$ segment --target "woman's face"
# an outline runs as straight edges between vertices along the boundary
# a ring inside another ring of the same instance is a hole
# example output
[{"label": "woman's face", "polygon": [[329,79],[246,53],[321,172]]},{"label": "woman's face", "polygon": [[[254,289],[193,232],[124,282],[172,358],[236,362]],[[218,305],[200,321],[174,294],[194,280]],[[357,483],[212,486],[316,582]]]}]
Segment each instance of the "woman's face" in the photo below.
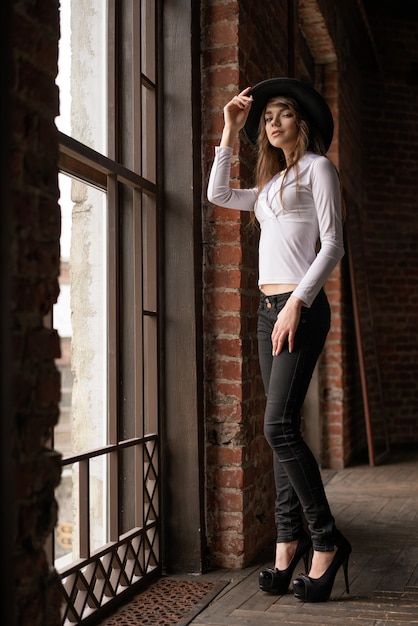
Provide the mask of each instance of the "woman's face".
[{"label": "woman's face", "polygon": [[276,148],[281,148],[285,154],[290,152],[294,149],[298,136],[299,131],[296,120],[296,116],[294,112],[284,104],[276,104],[273,102],[267,104],[264,116],[266,135],[271,145]]}]

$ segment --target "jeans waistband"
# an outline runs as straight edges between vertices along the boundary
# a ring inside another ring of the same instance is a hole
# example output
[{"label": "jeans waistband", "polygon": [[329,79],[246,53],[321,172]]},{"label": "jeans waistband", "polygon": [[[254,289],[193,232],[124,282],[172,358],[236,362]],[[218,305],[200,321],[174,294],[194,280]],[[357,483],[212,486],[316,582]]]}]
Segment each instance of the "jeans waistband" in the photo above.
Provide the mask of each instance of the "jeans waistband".
[{"label": "jeans waistband", "polygon": [[268,295],[268,296],[261,292],[260,293],[260,308],[269,309],[285,303],[293,292],[291,291],[284,293],[280,294]]}]

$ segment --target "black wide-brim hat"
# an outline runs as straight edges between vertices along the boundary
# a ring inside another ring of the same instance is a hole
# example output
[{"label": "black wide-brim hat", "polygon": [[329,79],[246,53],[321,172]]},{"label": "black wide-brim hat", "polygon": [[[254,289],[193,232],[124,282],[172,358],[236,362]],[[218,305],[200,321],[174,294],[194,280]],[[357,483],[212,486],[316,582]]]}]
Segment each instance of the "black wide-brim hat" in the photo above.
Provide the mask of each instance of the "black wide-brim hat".
[{"label": "black wide-brim hat", "polygon": [[253,86],[247,95],[253,97],[253,102],[245,125],[243,129],[245,134],[251,143],[256,145],[258,135],[260,118],[268,101],[278,96],[282,96],[291,98],[297,102],[307,115],[308,121],[319,130],[324,141],[325,151],[329,149],[332,140],[334,129],[333,117],[328,105],[324,99],[313,87],[308,84],[296,79],[284,77],[279,77],[265,80]]}]

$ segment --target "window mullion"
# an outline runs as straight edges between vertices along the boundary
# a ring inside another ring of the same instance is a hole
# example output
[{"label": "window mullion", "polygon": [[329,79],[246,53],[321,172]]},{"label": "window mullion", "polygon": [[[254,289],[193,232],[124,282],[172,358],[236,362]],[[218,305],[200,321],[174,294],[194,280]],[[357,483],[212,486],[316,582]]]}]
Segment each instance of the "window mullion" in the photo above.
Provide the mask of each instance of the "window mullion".
[{"label": "window mullion", "polygon": [[134,140],[133,145],[133,168],[136,173],[141,174],[141,39],[140,35],[141,31],[141,3],[133,3],[133,17],[134,31],[139,34],[133,40],[132,61],[132,81],[133,87],[133,117],[132,124]]},{"label": "window mullion", "polygon": [[118,417],[117,382],[118,378],[117,373],[118,331],[117,295],[118,283],[118,249],[117,240],[118,236],[117,215],[117,181],[115,176],[108,176],[108,188],[107,192],[108,210],[108,328],[108,373],[107,377],[108,387],[108,432],[107,441],[111,444],[116,444],[118,440],[118,436],[117,421]]},{"label": "window mullion", "polygon": [[117,112],[118,108],[117,97],[117,82],[116,78],[117,74],[117,30],[116,7],[116,0],[108,0],[108,57],[107,70],[108,110],[108,155],[111,160],[116,161],[118,152],[117,145]]}]

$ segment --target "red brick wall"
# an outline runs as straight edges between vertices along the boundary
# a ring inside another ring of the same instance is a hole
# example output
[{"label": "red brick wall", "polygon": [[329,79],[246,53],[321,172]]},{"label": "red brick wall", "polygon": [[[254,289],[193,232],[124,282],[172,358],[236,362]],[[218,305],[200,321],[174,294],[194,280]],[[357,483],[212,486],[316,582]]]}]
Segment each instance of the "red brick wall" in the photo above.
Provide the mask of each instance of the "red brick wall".
[{"label": "red brick wall", "polygon": [[60,215],[59,211],[57,178],[58,140],[54,120],[58,110],[58,94],[54,83],[57,70],[58,3],[45,0],[34,2],[27,0],[13,4],[11,38],[13,50],[12,63],[10,185],[12,224],[11,272],[12,290],[11,313],[14,356],[13,375],[13,399],[14,437],[11,443],[16,472],[15,530],[15,589],[16,595],[14,623],[27,626],[60,624],[60,584],[55,573],[49,567],[43,546],[56,521],[54,490],[60,479],[59,456],[46,448],[50,429],[57,421],[61,382],[53,360],[60,355],[57,332],[44,328],[44,317],[50,313],[58,293]]},{"label": "red brick wall", "polygon": [[[264,395],[258,367],[255,312],[258,304],[257,275],[257,230],[248,224],[248,217],[236,211],[218,208],[204,203],[204,271],[205,391],[207,502],[207,527],[210,561],[213,566],[240,567],[249,561],[266,542],[266,537],[274,538],[272,464],[271,453],[263,437],[263,417]],[[282,61],[287,58],[286,12],[279,5],[275,21],[271,19],[271,10],[264,3],[214,1],[204,2],[203,39],[204,80],[202,90],[204,118],[202,142],[205,190],[215,147],[218,143],[223,124],[222,107],[237,91],[261,79],[257,67],[266,62],[271,76],[286,73],[286,66]],[[236,145],[232,174],[236,184],[250,185],[254,162],[253,153],[247,144]],[[274,47],[265,46],[266,41],[276,42]]]},{"label": "red brick wall", "polygon": [[[322,465],[341,469],[367,448],[366,425],[360,370],[361,357],[355,331],[354,295],[361,314],[362,348],[368,373],[369,410],[373,421],[386,414],[391,443],[417,442],[417,357],[416,324],[418,310],[417,281],[417,189],[416,162],[417,128],[415,108],[418,85],[418,64],[408,52],[416,49],[417,21],[402,21],[391,15],[365,23],[357,3],[304,0],[300,3],[308,44],[326,56],[327,37],[334,43],[336,60],[333,66],[328,59],[322,87],[333,109],[337,134],[329,155],[339,168],[347,207],[347,254],[326,285],[333,313],[333,325],[320,363],[321,405],[324,430]],[[208,500],[208,537],[214,563],[228,566],[244,563],[272,531],[270,456],[262,437],[263,396],[256,363],[248,350],[255,348],[255,331],[251,317],[256,307],[256,238],[245,229],[246,217],[205,204],[204,261],[206,356],[206,404]],[[277,2],[273,20],[269,8],[248,2],[206,0],[204,17],[203,86],[204,134],[202,138],[205,182],[222,126],[222,106],[235,91],[269,76],[286,74],[293,49],[295,69],[299,68],[299,48],[288,32],[287,2]],[[243,141],[236,151],[233,172],[236,184],[251,184],[252,154]],[[223,480],[232,462],[235,483]],[[232,377],[220,364],[235,368]]]},{"label": "red brick wall", "polygon": [[[321,394],[320,404],[323,438],[321,444],[321,455],[320,462],[322,466],[338,469],[344,467],[350,457],[346,415],[347,409],[347,400],[344,382],[347,365],[344,359],[344,336],[343,332],[344,316],[344,310],[342,294],[345,274],[344,269],[344,263],[340,263],[333,271],[325,286],[331,309],[331,327],[319,363],[320,385]],[[321,92],[327,100],[333,114],[334,122],[334,137],[328,153],[329,157],[340,171],[340,86],[337,62],[326,63],[322,71],[322,83]]]},{"label": "red brick wall", "polygon": [[[269,538],[274,539],[274,493],[271,452],[265,442],[262,431],[264,404],[264,394],[259,374],[256,339],[255,316],[258,300],[257,275],[257,230],[247,228],[248,216],[232,211],[211,206],[206,201],[204,218],[205,352],[205,368],[207,459],[207,506],[208,540],[212,564],[230,567],[239,567],[249,562]],[[203,105],[204,114],[203,149],[206,182],[223,123],[222,107],[237,90],[268,77],[289,74],[288,62],[295,56],[295,49],[289,48],[287,2],[276,3],[274,21],[269,6],[244,2],[213,2],[205,3]],[[322,369],[325,390],[322,404],[327,423],[324,455],[331,467],[342,467],[346,460],[344,448],[341,346],[342,347],[341,270],[337,268],[328,287],[335,325],[327,347],[327,358]],[[236,148],[232,172],[236,185],[250,186],[255,157],[244,140]],[[327,95],[334,110],[338,114],[338,75],[334,67],[325,78]],[[333,160],[338,164],[338,140],[333,145]]]},{"label": "red brick wall", "polygon": [[[322,466],[340,470],[367,447],[366,431],[359,373],[359,360],[356,343],[349,263],[351,252],[348,238],[345,237],[345,256],[328,281],[326,287],[332,310],[332,326],[319,364],[322,377],[322,417],[323,423]],[[356,33],[348,27],[354,21],[338,11],[327,11],[331,3],[324,3],[324,13],[337,57],[337,62],[327,65],[323,91],[333,111],[335,126],[334,140],[328,155],[338,168],[340,176],[346,210],[345,231],[349,232],[349,226],[362,201],[363,193],[362,158],[363,151],[362,132],[362,113],[361,68],[364,61],[356,58],[357,50],[364,50],[364,45],[356,44]]]},{"label": "red brick wall", "polygon": [[[229,567],[239,567],[249,562],[274,534],[273,508],[274,494],[271,453],[265,443],[262,432],[264,397],[258,369],[254,314],[257,306],[257,233],[247,228],[247,216],[204,203],[205,372],[207,460],[207,525],[211,564]],[[205,184],[223,124],[222,107],[237,90],[269,77],[288,74],[291,67],[299,68],[299,41],[289,35],[288,2],[276,2],[273,20],[268,4],[240,1],[206,0],[203,18],[203,131],[202,144]],[[322,462],[325,467],[342,468],[366,445],[364,420],[359,381],[348,270],[346,259],[334,272],[326,287],[332,308],[333,324],[320,364],[322,422],[324,427]],[[347,43],[350,39],[350,16],[335,10],[335,3],[321,2],[326,21],[309,28],[312,47],[319,46],[321,55],[329,53],[329,41],[334,40],[337,62],[327,61],[322,78],[322,89],[334,113],[336,130],[330,156],[341,171],[342,182],[351,203],[357,205],[361,200],[361,99],[358,85],[361,65],[354,62],[355,56]],[[235,150],[232,173],[236,185],[249,186],[254,163],[253,154],[244,140]],[[318,6],[306,0],[303,7],[305,19],[318,18]],[[356,49],[357,34],[353,33],[352,44]],[[323,34],[328,27],[328,39]]]}]

